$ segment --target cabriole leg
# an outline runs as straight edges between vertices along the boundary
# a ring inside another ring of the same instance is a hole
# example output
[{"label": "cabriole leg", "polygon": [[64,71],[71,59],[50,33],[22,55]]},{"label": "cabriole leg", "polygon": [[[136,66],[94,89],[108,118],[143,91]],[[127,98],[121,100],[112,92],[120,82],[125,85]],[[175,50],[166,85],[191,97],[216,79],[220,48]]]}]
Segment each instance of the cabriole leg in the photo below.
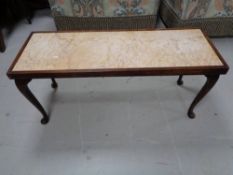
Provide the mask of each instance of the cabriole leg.
[{"label": "cabriole leg", "polygon": [[193,119],[194,117],[195,119],[195,113],[193,111],[195,107],[200,101],[212,88],[216,83],[219,78],[219,75],[206,75],[207,79],[206,83],[204,85],[193,101],[189,108],[188,113],[189,118]]},{"label": "cabriole leg", "polygon": [[16,78],[15,83],[18,89],[25,97],[26,98],[40,111],[43,116],[42,120],[41,118],[41,123],[43,124],[47,124],[49,121],[49,117],[42,106],[33,94],[28,87],[28,83],[32,80],[30,79],[17,79]]}]

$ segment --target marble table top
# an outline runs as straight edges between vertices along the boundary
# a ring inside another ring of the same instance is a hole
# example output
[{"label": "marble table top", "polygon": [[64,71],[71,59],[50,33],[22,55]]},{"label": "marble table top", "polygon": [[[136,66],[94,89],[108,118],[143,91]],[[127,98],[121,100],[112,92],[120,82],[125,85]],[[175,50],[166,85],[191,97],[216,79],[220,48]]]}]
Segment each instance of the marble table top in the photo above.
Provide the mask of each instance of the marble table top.
[{"label": "marble table top", "polygon": [[69,32],[35,33],[33,34],[12,70],[13,71],[42,71],[63,70],[96,69],[141,68],[183,67],[212,66],[222,66],[223,64],[200,30],[196,29],[189,29],[187,30],[172,30],[140,31],[98,32]]}]

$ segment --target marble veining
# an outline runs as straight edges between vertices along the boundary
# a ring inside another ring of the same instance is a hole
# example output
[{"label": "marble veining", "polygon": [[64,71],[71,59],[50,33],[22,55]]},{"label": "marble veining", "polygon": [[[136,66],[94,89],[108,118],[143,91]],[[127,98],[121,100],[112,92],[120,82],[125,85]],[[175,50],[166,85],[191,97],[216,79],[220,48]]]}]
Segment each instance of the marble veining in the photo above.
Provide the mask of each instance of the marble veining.
[{"label": "marble veining", "polygon": [[200,30],[194,29],[189,30],[178,30],[156,31],[135,31],[113,32],[95,32],[51,33],[34,33],[13,69],[13,71],[48,70],[86,69],[126,68],[150,68],[173,67],[213,66],[219,66],[223,65],[219,58],[210,46]]}]

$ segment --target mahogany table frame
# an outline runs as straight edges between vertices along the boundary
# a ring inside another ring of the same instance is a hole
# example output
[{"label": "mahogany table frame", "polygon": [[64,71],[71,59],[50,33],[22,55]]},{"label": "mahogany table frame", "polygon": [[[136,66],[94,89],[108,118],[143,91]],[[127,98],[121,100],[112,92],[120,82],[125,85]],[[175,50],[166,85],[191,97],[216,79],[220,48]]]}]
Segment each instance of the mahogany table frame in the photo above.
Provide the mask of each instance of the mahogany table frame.
[{"label": "mahogany table frame", "polygon": [[[181,86],[183,83],[182,79],[183,75],[203,75],[207,78],[206,82],[197,95],[194,99],[189,108],[187,114],[191,119],[195,118],[194,108],[200,101],[212,88],[215,84],[219,78],[220,74],[226,74],[229,68],[229,67],[221,55],[212,43],[205,33],[203,33],[208,42],[215,52],[221,61],[223,65],[219,66],[209,66],[187,67],[174,67],[152,68],[134,68],[112,69],[99,69],[65,70],[29,71],[13,71],[14,66],[17,62],[30,39],[33,33],[54,33],[52,32],[32,32],[27,39],[20,50],[16,57],[14,61],[8,70],[7,74],[10,79],[14,79],[17,87],[20,92],[40,111],[43,116],[41,120],[41,124],[47,124],[49,121],[49,117],[40,103],[33,94],[28,87],[28,83],[33,79],[43,79],[52,78],[52,87],[57,89],[57,84],[54,78],[67,78],[90,77],[109,77],[132,76],[180,76],[176,83]],[[164,29],[167,30],[178,30],[176,29]],[[59,33],[66,32],[68,31],[63,31],[59,31]],[[69,31],[69,32],[76,32],[78,31]],[[185,30],[184,28],[179,30]]]}]

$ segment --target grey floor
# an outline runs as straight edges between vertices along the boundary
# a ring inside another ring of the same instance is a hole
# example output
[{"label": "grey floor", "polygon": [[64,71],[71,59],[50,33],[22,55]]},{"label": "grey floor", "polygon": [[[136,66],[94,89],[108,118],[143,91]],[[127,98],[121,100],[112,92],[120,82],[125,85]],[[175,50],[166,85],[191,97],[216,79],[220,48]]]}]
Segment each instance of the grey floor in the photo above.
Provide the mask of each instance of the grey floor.
[{"label": "grey floor", "polygon": [[[7,49],[5,53],[0,53],[0,175],[45,175],[49,174],[60,175],[94,174],[103,175],[140,175],[144,174],[149,175],[233,175],[233,112],[232,108],[233,94],[233,70],[229,71],[228,75],[221,76],[216,86],[196,108],[197,119],[189,120],[186,116],[187,108],[205,81],[205,77],[193,76],[184,78],[185,85],[179,88],[176,84],[177,77],[92,78],[88,79],[58,79],[59,87],[55,93],[50,87],[50,80],[35,80],[31,82],[30,86],[35,94],[51,115],[51,122],[45,126],[40,125],[40,114],[17,90],[13,81],[9,80],[5,75],[8,67],[13,60],[22,44],[31,31],[49,30],[55,30],[54,22],[48,13],[46,11],[37,13],[32,25],[28,25],[25,21],[21,21],[10,35],[6,36]],[[233,38],[212,39],[219,50],[231,67],[233,64]]]}]

